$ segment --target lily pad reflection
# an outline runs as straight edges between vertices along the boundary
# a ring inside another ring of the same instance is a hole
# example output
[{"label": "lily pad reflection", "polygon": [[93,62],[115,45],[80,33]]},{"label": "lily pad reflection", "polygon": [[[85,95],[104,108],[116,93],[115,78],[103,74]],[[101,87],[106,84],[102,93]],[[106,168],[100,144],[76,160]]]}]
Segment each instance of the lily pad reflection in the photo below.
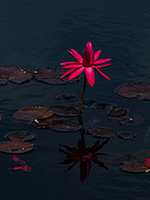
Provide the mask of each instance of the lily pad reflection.
[{"label": "lily pad reflection", "polygon": [[15,131],[13,132],[8,134],[7,137],[9,140],[18,141],[29,141],[35,139],[36,137],[34,133],[29,133],[26,131]]}]

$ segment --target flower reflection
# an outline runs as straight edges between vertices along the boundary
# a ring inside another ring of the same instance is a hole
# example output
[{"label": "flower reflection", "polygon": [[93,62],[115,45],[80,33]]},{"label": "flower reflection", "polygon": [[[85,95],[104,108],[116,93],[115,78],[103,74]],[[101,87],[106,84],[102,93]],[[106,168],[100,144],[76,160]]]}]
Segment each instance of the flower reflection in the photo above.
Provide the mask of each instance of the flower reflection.
[{"label": "flower reflection", "polygon": [[69,166],[66,172],[70,171],[74,166],[76,163],[80,162],[80,178],[82,183],[89,177],[91,166],[91,161],[92,161],[97,164],[98,164],[99,167],[102,167],[108,170],[108,169],[104,164],[104,163],[98,160],[98,155],[103,155],[106,153],[95,153],[100,149],[107,143],[109,139],[106,140],[101,143],[103,144],[99,144],[99,140],[97,141],[91,146],[86,147],[84,142],[80,140],[78,140],[77,146],[79,147],[75,148],[77,147],[71,147],[64,145],[60,145],[61,147],[65,147],[66,149],[67,150],[59,149],[59,151],[64,153],[66,156],[66,158],[59,164],[73,164]]}]

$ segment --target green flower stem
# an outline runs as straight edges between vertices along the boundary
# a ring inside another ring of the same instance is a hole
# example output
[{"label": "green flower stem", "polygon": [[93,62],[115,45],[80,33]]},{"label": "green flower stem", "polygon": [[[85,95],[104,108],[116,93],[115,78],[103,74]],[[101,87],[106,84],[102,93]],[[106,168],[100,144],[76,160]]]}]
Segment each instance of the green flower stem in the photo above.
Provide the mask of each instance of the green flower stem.
[{"label": "green flower stem", "polygon": [[81,114],[82,105],[85,92],[86,84],[86,75],[84,75],[84,78],[82,88],[80,95],[80,99],[78,105],[78,113]]}]

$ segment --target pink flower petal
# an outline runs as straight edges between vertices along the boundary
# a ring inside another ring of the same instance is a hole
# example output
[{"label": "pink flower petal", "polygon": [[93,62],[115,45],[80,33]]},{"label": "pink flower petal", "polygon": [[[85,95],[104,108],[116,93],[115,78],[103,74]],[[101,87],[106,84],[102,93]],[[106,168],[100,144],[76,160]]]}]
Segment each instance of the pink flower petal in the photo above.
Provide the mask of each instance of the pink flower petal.
[{"label": "pink flower petal", "polygon": [[75,56],[77,55],[72,52],[73,51],[68,50],[68,51],[77,61],[82,62],[79,58],[78,56]]},{"label": "pink flower petal", "polygon": [[96,68],[97,71],[105,78],[109,80],[112,80],[108,77],[102,72],[98,69]]},{"label": "pink flower petal", "polygon": [[60,63],[60,65],[64,65],[73,64],[79,64],[79,62],[74,62],[70,61],[72,62],[66,62]]},{"label": "pink flower petal", "polygon": [[82,57],[76,50],[72,49],[71,50],[78,59],[79,62],[83,62],[83,58]]},{"label": "pink flower petal", "polygon": [[111,60],[112,59],[109,58],[105,59],[101,59],[94,62],[94,64],[101,64],[107,62]]},{"label": "pink flower petal", "polygon": [[77,68],[83,66],[80,64],[69,64],[71,65],[67,65],[61,68],[67,69],[70,68]]},{"label": "pink flower petal", "polygon": [[70,80],[76,77],[81,73],[84,71],[85,67],[80,67],[82,68],[77,69],[69,76],[68,80]]},{"label": "pink flower petal", "polygon": [[109,66],[113,65],[111,62],[110,64],[106,64],[98,66],[91,66],[96,69],[99,68],[109,67]]},{"label": "pink flower petal", "polygon": [[23,169],[24,168],[23,164],[22,166],[19,166],[11,167],[10,170],[16,170]]},{"label": "pink flower petal", "polygon": [[98,60],[99,55],[100,57],[101,51],[102,50],[98,50],[94,55],[94,62],[97,58]]},{"label": "pink flower petal", "polygon": [[26,163],[26,162],[20,159],[14,155],[11,156],[12,160],[16,161],[14,162],[19,162]]},{"label": "pink flower petal", "polygon": [[94,71],[92,67],[88,67],[85,69],[86,77],[88,82],[91,87],[93,86],[95,82],[95,78]]},{"label": "pink flower petal", "polygon": [[60,77],[61,80],[63,78],[75,70],[75,68],[68,70],[67,72]]},{"label": "pink flower petal", "polygon": [[145,161],[144,165],[149,168],[150,168],[150,157]]}]

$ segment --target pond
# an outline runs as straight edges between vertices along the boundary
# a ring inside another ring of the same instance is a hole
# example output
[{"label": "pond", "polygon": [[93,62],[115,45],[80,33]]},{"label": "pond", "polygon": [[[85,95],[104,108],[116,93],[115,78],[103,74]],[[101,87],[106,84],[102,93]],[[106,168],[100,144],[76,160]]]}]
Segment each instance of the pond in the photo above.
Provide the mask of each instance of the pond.
[{"label": "pond", "polygon": [[[102,50],[100,59],[106,58],[110,58],[113,65],[101,70],[112,80],[110,81],[95,72],[95,83],[93,87],[87,84],[84,99],[91,100],[95,100],[106,104],[110,103],[114,104],[119,108],[126,108],[129,116],[136,115],[142,117],[143,121],[137,125],[133,126],[128,126],[117,124],[111,121],[107,110],[103,109],[84,108],[82,114],[83,128],[96,126],[112,128],[118,133],[122,131],[131,132],[137,136],[133,139],[126,140],[116,136],[109,139],[96,137],[85,133],[84,138],[80,131],[71,132],[63,131],[59,132],[49,128],[43,129],[38,129],[32,126],[30,121],[22,120],[13,118],[14,113],[23,108],[30,107],[41,106],[47,108],[54,105],[73,106],[77,106],[82,86],[83,78],[74,84],[70,83],[66,83],[66,85],[53,85],[41,82],[34,79],[21,84],[18,84],[8,81],[6,85],[0,85],[0,115],[3,119],[0,123],[0,142],[9,141],[6,137],[7,134],[14,131],[26,131],[35,133],[36,138],[30,142],[34,145],[34,150],[23,154],[13,154],[28,164],[32,169],[29,173],[22,170],[13,171],[9,168],[19,165],[11,159],[11,154],[0,152],[1,174],[0,195],[2,199],[34,199],[38,200],[45,199],[58,199],[69,200],[84,199],[100,199],[107,200],[111,198],[116,200],[149,199],[150,173],[129,173],[121,170],[122,165],[118,160],[119,156],[127,155],[136,156],[139,163],[143,164],[150,155],[149,101],[139,100],[135,98],[125,98],[116,94],[116,88],[129,82],[134,83],[141,81],[146,82],[150,82],[150,61],[149,57],[150,53],[150,42],[149,38],[150,28],[150,2],[137,0],[128,1],[110,0],[105,1],[97,0],[63,1],[39,0],[33,1],[25,0],[19,1],[1,0],[0,7],[0,39],[1,43],[0,54],[0,65],[8,65],[21,67],[33,72],[39,68],[43,68],[56,67],[61,68],[60,63],[74,60],[66,51],[70,49],[74,49],[82,55],[86,43],[91,41],[95,51]],[[94,153],[102,153],[105,155],[98,155],[98,160],[105,165],[100,166],[95,162],[86,163],[87,167],[81,165],[79,159],[69,172],[65,172],[72,163],[68,164],[61,164],[65,158],[66,148],[80,146],[83,151],[95,144],[97,140],[101,144],[106,143]],[[64,102],[58,100],[57,96],[65,93],[69,94],[72,93],[78,97],[74,101]],[[78,121],[78,117],[70,117],[67,119]],[[84,72],[80,75],[84,78]],[[83,171],[87,168],[87,172]]]}]

